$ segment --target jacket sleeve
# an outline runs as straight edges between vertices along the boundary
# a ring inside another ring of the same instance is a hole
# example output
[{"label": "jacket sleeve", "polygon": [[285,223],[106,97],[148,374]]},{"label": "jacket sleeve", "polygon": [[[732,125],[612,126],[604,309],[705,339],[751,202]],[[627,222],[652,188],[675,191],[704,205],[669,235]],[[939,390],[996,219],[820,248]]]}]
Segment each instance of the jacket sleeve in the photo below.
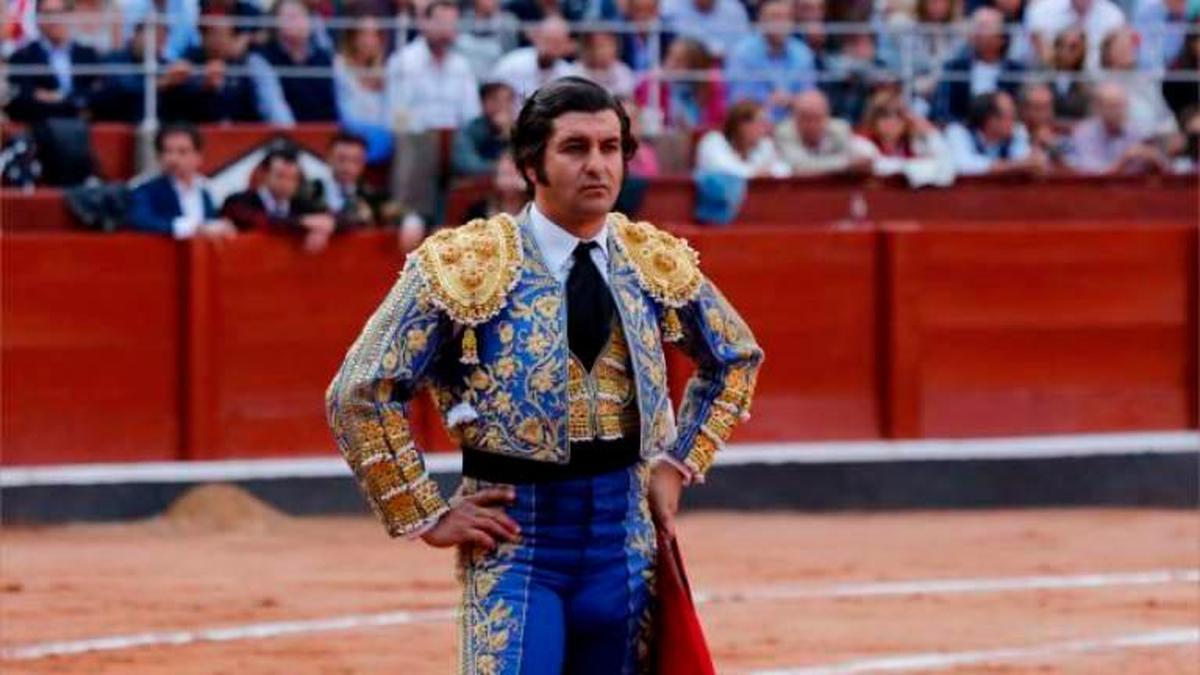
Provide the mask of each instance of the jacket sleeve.
[{"label": "jacket sleeve", "polygon": [[670,457],[693,472],[693,478],[702,480],[712,464],[716,453],[729,438],[736,424],[747,419],[757,377],[764,355],[746,323],[710,280],[705,278],[696,299],[678,310],[683,336],[681,347],[697,363],[697,370],[687,384],[679,414],[678,436]]},{"label": "jacket sleeve", "polygon": [[430,368],[447,331],[439,313],[424,293],[426,283],[413,255],[391,291],[366,324],[325,394],[328,420],[340,450],[352,470],[370,506],[393,538],[417,533],[436,522],[450,507],[426,471],[422,454],[415,445],[408,417],[410,401]]},{"label": "jacket sleeve", "polygon": [[153,202],[153,184],[146,184],[132,191],[127,213],[127,221],[131,228],[138,231],[173,236],[173,217],[166,216],[156,211]]}]

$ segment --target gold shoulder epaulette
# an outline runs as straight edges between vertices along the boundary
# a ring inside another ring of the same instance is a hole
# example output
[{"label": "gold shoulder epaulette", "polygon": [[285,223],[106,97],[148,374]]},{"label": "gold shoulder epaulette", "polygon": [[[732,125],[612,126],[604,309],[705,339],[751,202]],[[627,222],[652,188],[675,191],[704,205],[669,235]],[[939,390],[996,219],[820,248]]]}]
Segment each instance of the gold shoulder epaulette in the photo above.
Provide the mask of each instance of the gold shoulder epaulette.
[{"label": "gold shoulder epaulette", "polygon": [[427,239],[415,252],[428,284],[430,300],[455,322],[467,327],[463,339],[463,362],[476,363],[474,327],[496,316],[504,306],[509,292],[516,284],[522,267],[523,257],[518,225],[508,214],[501,214],[488,219],[475,219],[459,227],[441,230]]},{"label": "gold shoulder epaulette", "polygon": [[651,296],[668,307],[675,308],[681,307],[697,298],[702,282],[702,276],[699,266],[699,255],[686,241],[643,221],[633,222],[621,214],[615,213],[611,216],[617,243],[632,264],[640,284]]}]

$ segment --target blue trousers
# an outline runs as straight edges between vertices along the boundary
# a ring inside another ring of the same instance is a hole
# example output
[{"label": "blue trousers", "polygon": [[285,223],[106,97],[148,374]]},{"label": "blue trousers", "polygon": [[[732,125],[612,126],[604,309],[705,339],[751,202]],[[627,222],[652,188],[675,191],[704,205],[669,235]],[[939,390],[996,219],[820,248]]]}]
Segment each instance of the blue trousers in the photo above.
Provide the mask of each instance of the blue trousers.
[{"label": "blue trousers", "polygon": [[[637,675],[648,671],[655,546],[655,533],[647,501],[648,468],[642,464],[594,477],[515,486],[516,502],[505,510],[521,526],[521,541],[502,545],[494,552],[460,550],[459,571],[464,590],[460,619],[460,672],[466,675]],[[461,491],[466,494],[497,485],[465,477]]]}]

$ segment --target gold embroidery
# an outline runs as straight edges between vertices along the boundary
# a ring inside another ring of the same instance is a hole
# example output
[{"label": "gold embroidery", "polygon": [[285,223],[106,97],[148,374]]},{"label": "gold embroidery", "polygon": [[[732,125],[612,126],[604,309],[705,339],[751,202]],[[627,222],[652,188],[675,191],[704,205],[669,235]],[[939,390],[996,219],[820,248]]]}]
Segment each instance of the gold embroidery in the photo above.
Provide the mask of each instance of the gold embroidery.
[{"label": "gold embroidery", "polygon": [[616,236],[616,241],[631,263],[640,284],[653,298],[670,308],[679,308],[696,299],[699,293],[703,278],[699,268],[699,255],[684,240],[659,229],[646,222],[633,222],[621,214],[615,213],[610,215]]},{"label": "gold embroidery", "polygon": [[457,228],[443,230],[430,237],[416,252],[429,286],[429,299],[455,322],[469,326],[476,326],[494,317],[504,306],[508,293],[515,285],[522,267],[523,254],[517,225],[510,216],[502,214],[487,220],[477,219]]},{"label": "gold embroidery", "polygon": [[635,385],[632,379],[629,349],[619,322],[615,322],[609,340],[595,362],[591,373],[586,372],[581,363],[573,354],[568,359],[568,402],[569,410],[568,433],[571,441],[606,440],[636,436],[639,426],[639,411],[634,403],[636,395]]}]

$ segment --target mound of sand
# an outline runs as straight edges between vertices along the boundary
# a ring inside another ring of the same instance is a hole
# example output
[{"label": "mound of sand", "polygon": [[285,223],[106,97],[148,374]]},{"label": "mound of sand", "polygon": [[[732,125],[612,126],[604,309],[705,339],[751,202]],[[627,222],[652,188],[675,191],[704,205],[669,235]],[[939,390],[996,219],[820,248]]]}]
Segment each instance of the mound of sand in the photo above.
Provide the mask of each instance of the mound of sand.
[{"label": "mound of sand", "polygon": [[282,525],[289,519],[286,515],[242,488],[231,484],[216,483],[193,487],[174,501],[156,520],[171,530],[192,533],[263,532]]}]

